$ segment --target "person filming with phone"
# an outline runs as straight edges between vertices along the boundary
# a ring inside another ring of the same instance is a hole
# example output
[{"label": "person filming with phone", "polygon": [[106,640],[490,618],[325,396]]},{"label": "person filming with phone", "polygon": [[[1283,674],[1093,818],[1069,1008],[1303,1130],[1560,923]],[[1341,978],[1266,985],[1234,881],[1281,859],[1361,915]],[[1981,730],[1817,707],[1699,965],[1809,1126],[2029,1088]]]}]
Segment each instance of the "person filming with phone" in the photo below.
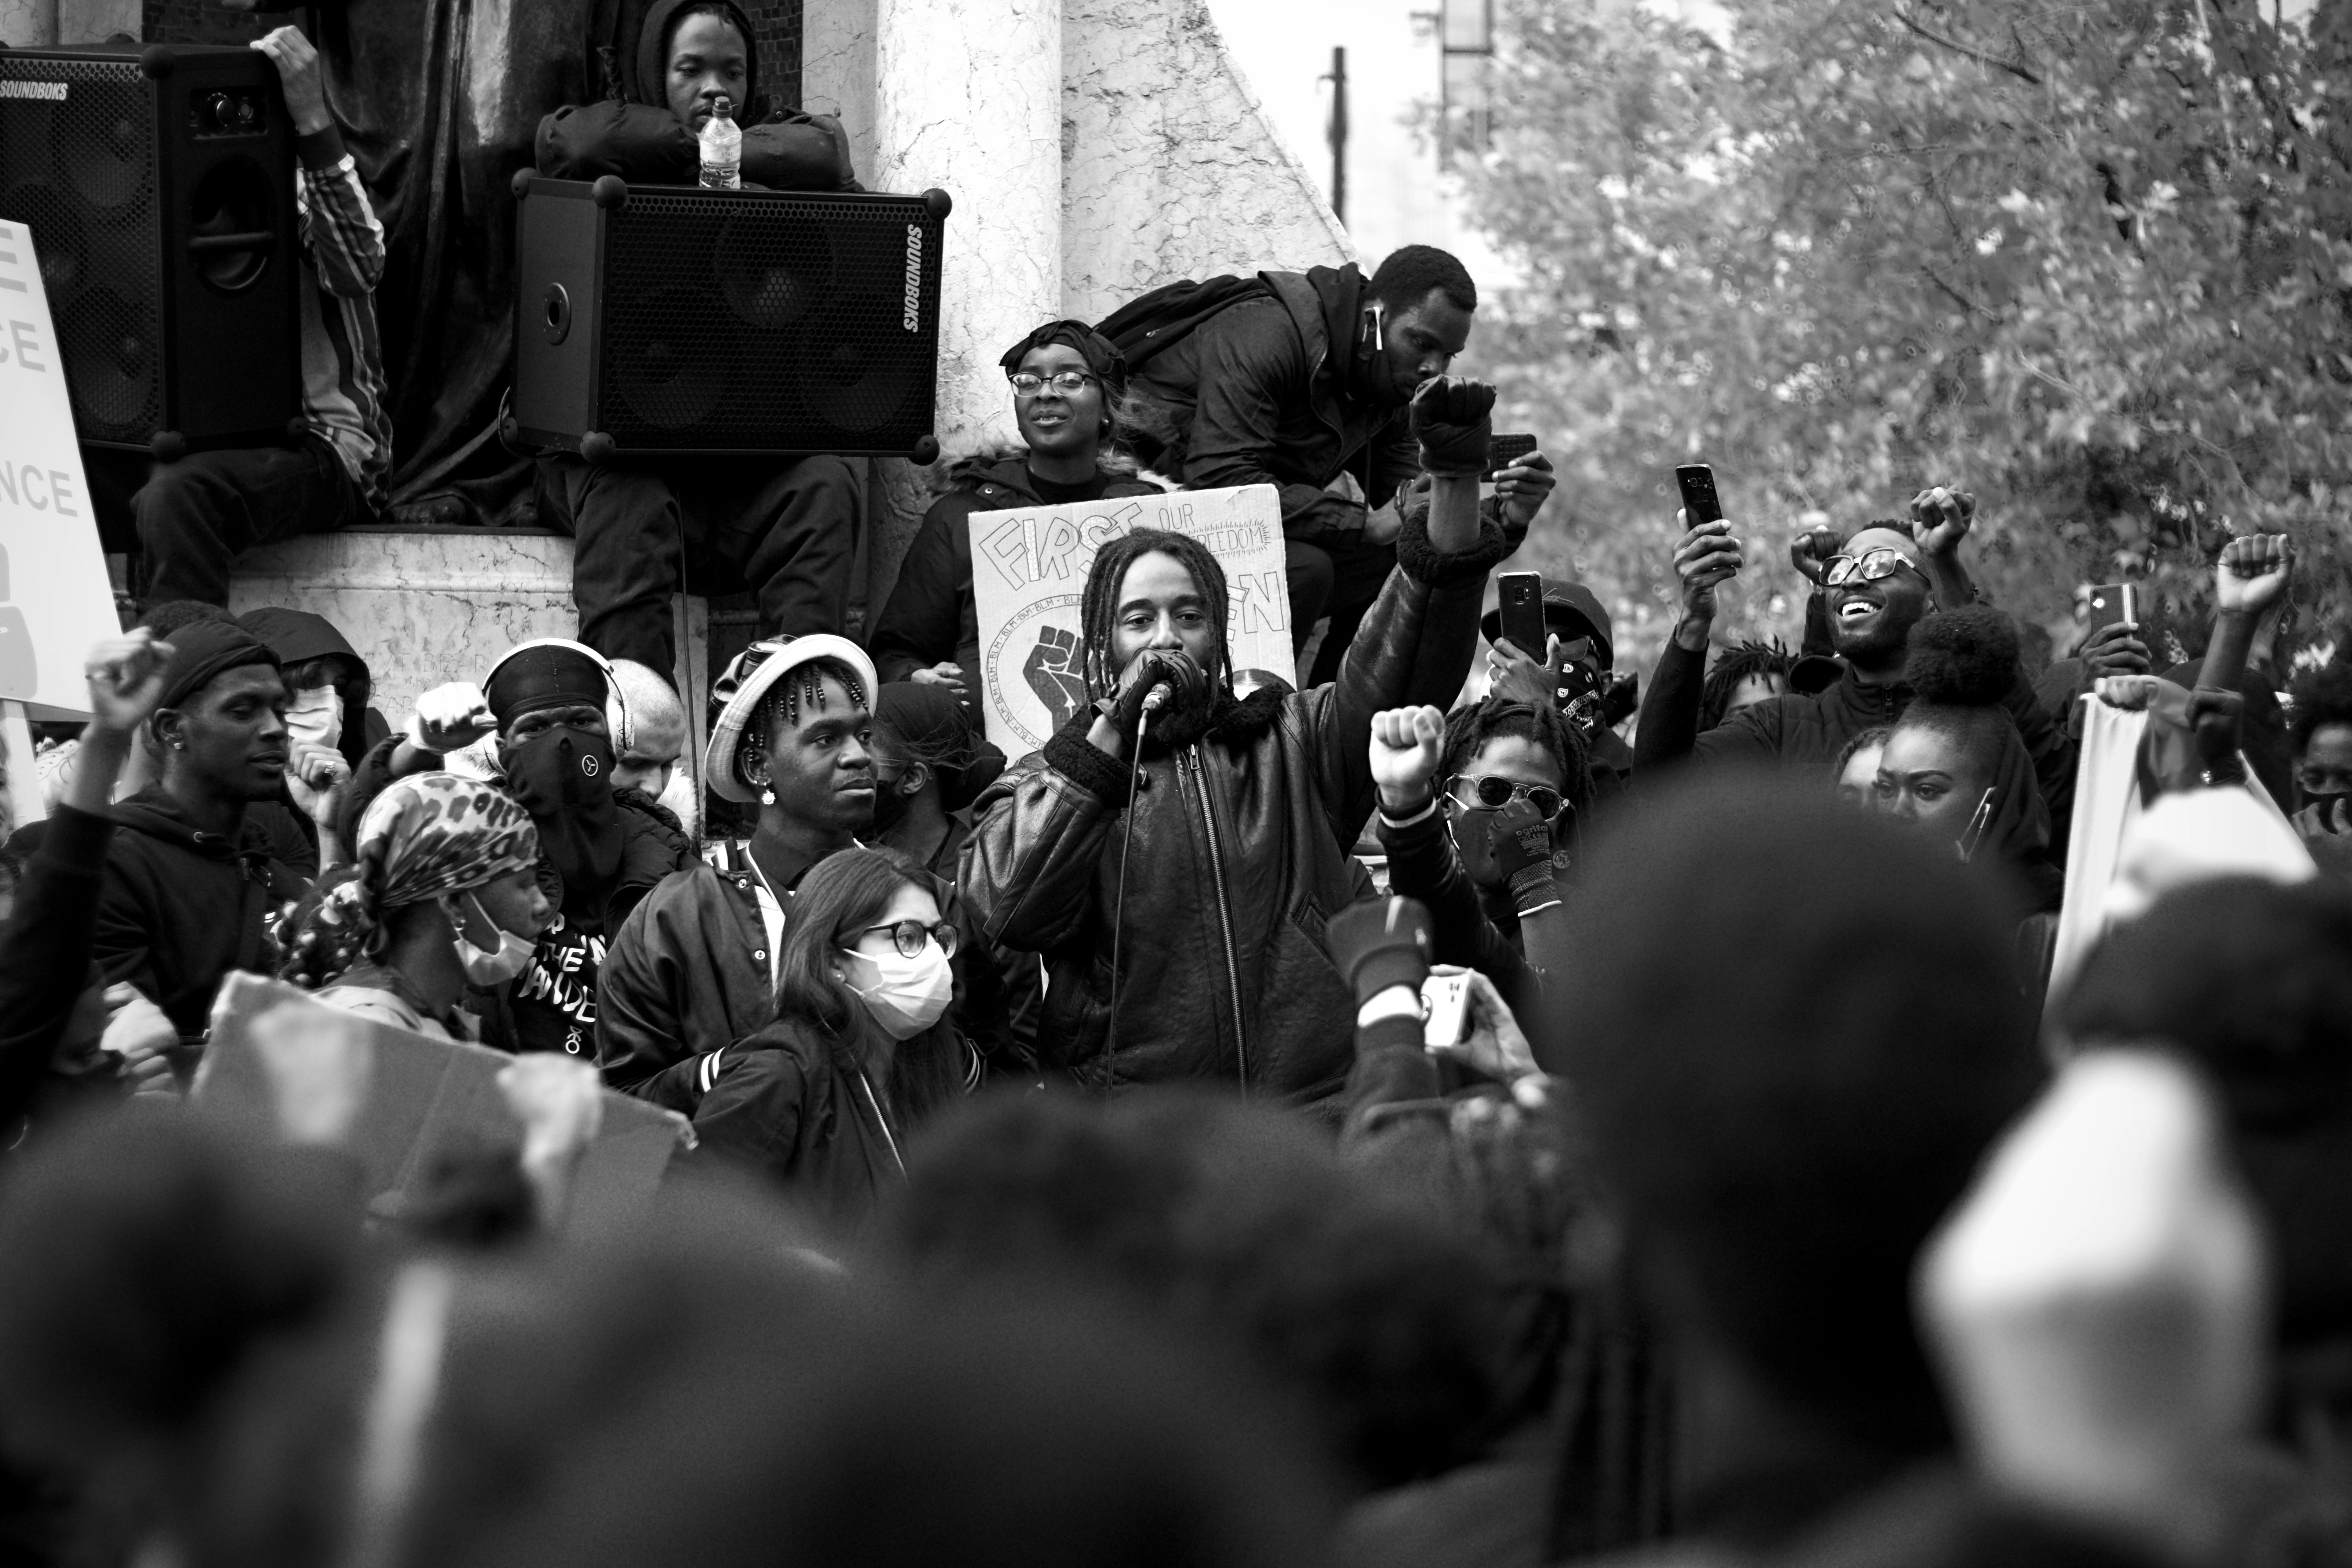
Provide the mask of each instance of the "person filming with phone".
[{"label": "person filming with phone", "polygon": [[[1686,527],[1674,557],[1683,611],[1643,702],[1636,742],[1637,765],[1647,767],[1689,755],[1708,763],[1742,760],[1828,772],[1855,735],[1897,722],[1914,698],[1905,675],[1915,629],[1932,609],[1961,609],[1979,597],[1958,553],[1976,515],[1973,495],[1937,486],[1913,498],[1908,523],[1876,521],[1848,537],[1822,564],[1832,643],[1843,666],[1839,679],[1819,693],[1787,693],[1738,710],[1712,731],[1697,732],[1706,655],[1721,590],[1747,564],[1746,544],[1727,520],[1678,514]],[[2039,701],[2021,665],[2000,700],[2027,747],[2046,809],[2055,816],[2071,809],[2074,751]],[[1695,500],[1693,486],[1685,481],[1685,501]],[[1713,496],[1711,474],[1701,495]]]}]

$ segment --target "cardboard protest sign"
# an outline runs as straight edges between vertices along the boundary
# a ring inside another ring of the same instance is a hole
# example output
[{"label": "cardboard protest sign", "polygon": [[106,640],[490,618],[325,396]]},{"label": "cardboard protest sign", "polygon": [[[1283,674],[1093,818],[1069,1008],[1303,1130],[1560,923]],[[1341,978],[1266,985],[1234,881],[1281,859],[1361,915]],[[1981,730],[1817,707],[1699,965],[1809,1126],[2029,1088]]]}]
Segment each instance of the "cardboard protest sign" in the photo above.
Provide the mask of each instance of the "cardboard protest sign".
[{"label": "cardboard protest sign", "polygon": [[1251,486],[975,513],[969,519],[986,729],[989,739],[1013,758],[1034,751],[1086,703],[1079,608],[1088,572],[1102,544],[1140,527],[1180,532],[1202,540],[1224,566],[1230,594],[1228,639],[1234,670],[1258,669],[1294,682],[1290,616],[1277,492],[1272,486]]},{"label": "cardboard protest sign", "polygon": [[[225,982],[212,1014],[210,1037],[193,1088],[193,1100],[208,1113],[276,1130],[277,1103],[256,1030],[291,1024],[359,1050],[363,1100],[345,1147],[363,1166],[370,1201],[416,1194],[436,1156],[453,1148],[504,1143],[520,1147],[521,1131],[495,1079],[513,1057],[481,1046],[436,1040],[328,1006],[289,984],[235,973]],[[582,1159],[567,1205],[568,1224],[632,1218],[650,1200],[671,1156],[688,1134],[685,1118],[639,1100],[605,1090],[602,1130]]]},{"label": "cardboard protest sign", "polygon": [[85,657],[97,643],[119,636],[120,627],[82,469],[66,376],[28,226],[0,221],[0,699],[24,701],[37,718],[86,716]]}]

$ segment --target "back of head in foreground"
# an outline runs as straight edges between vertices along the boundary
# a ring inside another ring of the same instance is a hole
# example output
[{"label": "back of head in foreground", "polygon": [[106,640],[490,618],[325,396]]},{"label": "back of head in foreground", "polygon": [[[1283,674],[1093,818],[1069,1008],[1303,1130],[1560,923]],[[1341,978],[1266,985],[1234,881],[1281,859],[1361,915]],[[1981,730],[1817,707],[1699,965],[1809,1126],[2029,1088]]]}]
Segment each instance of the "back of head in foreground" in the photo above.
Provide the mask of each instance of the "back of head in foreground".
[{"label": "back of head in foreground", "polygon": [[1891,1460],[1942,1446],[1947,1429],[1909,1310],[1913,1260],[2001,1127],[2023,1106],[2040,1079],[1998,891],[1978,872],[1887,822],[1858,816],[1817,790],[1762,774],[1717,774],[1657,795],[1600,843],[1590,863],[1580,965],[1567,1011],[1575,1033],[1549,1046],[1547,1064],[1572,1079],[1588,1120],[1601,1183],[1621,1208],[1642,1285],[1683,1336],[1717,1351],[1820,1436]]}]

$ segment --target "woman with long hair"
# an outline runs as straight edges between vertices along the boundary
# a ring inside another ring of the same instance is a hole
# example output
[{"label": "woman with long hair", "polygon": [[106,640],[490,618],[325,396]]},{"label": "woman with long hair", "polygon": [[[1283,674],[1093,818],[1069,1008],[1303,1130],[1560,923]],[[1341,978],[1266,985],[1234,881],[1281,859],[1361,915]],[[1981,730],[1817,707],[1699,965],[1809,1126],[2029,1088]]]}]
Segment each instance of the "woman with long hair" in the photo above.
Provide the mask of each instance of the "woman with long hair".
[{"label": "woman with long hair", "polygon": [[553,910],[538,879],[539,839],[530,817],[511,796],[488,782],[428,772],[396,779],[370,803],[356,829],[355,865],[327,876],[297,904],[280,929],[281,977],[315,993],[322,1003],[445,1040],[478,1037],[478,1028],[458,1005],[468,986],[496,988],[520,973]]},{"label": "woman with long hair", "polygon": [[904,1180],[903,1141],[908,1130],[964,1088],[971,1053],[950,1019],[958,927],[942,916],[943,885],[897,852],[854,847],[829,856],[805,875],[793,900],[778,967],[776,1018],[737,1045],[704,1055],[688,1085],[660,1079],[647,1096],[691,1117],[700,1158],[763,1173],[815,1212],[845,1228],[856,1225],[887,1185]]}]

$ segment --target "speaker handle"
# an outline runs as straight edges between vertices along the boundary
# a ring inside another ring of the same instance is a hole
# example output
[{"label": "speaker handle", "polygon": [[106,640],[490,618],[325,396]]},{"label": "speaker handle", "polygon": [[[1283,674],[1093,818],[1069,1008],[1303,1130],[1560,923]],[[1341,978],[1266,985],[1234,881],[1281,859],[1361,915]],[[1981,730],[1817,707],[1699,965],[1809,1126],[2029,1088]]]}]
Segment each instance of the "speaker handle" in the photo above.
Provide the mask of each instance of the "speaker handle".
[{"label": "speaker handle", "polygon": [[156,462],[165,464],[175,462],[188,454],[188,447],[184,437],[177,431],[159,430],[151,438],[149,444],[151,454]]},{"label": "speaker handle", "polygon": [[192,255],[256,253],[273,250],[278,243],[278,237],[270,231],[247,231],[220,234],[205,234],[190,237],[185,247]]},{"label": "speaker handle", "polygon": [[932,187],[922,193],[922,198],[927,213],[935,219],[944,219],[952,209],[953,202],[949,193],[938,187]]},{"label": "speaker handle", "polygon": [[941,447],[935,435],[928,433],[917,438],[909,450],[909,460],[919,466],[929,466],[937,461],[940,454]]},{"label": "speaker handle", "polygon": [[588,431],[581,437],[579,446],[580,457],[592,464],[606,462],[615,454],[616,444],[613,437],[602,431]]},{"label": "speaker handle", "polygon": [[172,48],[161,44],[152,44],[142,50],[139,58],[139,63],[142,75],[151,79],[162,79],[172,75],[176,66],[176,58]]}]

